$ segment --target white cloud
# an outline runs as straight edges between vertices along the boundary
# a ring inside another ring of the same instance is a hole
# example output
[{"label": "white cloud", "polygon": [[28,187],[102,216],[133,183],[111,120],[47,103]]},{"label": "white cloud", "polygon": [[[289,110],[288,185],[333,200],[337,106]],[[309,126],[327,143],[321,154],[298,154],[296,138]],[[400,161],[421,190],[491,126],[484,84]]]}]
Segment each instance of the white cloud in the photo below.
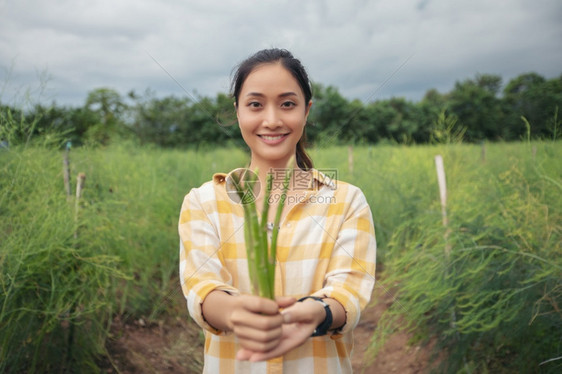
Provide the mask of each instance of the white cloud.
[{"label": "white cloud", "polygon": [[[407,0],[383,1],[301,1],[289,0],[276,2],[242,1],[211,2],[207,1],[66,1],[50,2],[28,0],[15,2],[0,2],[0,65],[6,72],[12,67],[12,76],[3,78],[11,88],[33,83],[39,71],[47,71],[53,77],[49,84],[57,102],[81,105],[89,89],[102,86],[113,87],[123,94],[133,89],[140,92],[149,87],[161,95],[184,95],[182,89],[151,59],[150,54],[189,91],[211,96],[228,90],[231,69],[244,58],[259,49],[273,46],[289,48],[307,66],[313,81],[337,86],[344,95],[362,100],[399,96],[417,100],[431,87],[446,91],[452,88],[455,81],[470,78],[479,73],[500,74],[506,81],[530,70],[551,78],[562,74],[562,27],[559,21],[562,15],[562,4],[556,0],[530,2],[522,0],[508,1],[466,0],[460,1],[426,0],[415,3]],[[6,102],[12,91],[5,89],[0,99]]]}]

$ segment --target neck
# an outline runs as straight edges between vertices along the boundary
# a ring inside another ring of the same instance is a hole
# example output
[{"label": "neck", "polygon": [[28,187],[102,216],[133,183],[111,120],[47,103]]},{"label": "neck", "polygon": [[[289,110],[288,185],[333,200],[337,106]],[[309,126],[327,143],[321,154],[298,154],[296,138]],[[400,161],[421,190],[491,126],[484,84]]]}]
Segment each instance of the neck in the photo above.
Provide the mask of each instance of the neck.
[{"label": "neck", "polygon": [[[268,173],[273,173],[274,186],[281,186],[287,172],[291,169],[293,175],[296,170],[300,170],[296,163],[296,158],[294,158],[291,165],[288,165],[290,159],[286,159],[273,162],[269,161],[266,162],[252,158],[251,163],[250,161],[249,169],[253,171],[258,170],[258,176],[261,183],[264,188],[266,181]],[[291,175],[291,179],[293,178]]]}]

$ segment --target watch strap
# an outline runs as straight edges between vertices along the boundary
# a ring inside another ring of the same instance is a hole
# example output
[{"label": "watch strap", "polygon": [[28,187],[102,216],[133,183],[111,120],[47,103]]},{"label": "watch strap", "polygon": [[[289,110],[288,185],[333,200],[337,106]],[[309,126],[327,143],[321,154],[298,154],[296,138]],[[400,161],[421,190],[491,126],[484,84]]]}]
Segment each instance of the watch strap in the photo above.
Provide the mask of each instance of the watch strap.
[{"label": "watch strap", "polygon": [[323,304],[326,315],[325,319],[317,326],[314,332],[311,336],[313,337],[326,335],[332,324],[333,320],[333,316],[330,308],[328,304],[321,298],[313,296],[306,296],[298,300],[299,303],[307,299],[313,299]]}]

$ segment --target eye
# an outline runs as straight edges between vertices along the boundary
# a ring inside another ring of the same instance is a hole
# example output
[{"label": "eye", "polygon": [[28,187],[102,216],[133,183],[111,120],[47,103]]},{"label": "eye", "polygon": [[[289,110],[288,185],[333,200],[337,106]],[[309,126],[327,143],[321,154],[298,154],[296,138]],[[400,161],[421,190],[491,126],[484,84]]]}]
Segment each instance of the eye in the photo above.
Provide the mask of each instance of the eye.
[{"label": "eye", "polygon": [[295,103],[291,101],[286,101],[282,103],[281,107],[286,108],[291,108],[296,106],[296,103]]},{"label": "eye", "polygon": [[251,101],[247,103],[247,106],[251,108],[259,108],[261,105],[261,103],[257,101]]}]

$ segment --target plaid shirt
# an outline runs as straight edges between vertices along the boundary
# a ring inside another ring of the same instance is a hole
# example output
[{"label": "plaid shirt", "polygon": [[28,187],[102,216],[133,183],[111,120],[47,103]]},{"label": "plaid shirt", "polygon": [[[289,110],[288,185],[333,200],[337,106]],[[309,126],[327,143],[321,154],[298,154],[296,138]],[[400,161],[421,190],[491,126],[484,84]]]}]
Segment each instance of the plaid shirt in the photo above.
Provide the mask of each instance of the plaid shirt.
[{"label": "plaid shirt", "polygon": [[223,290],[232,294],[251,293],[244,237],[244,215],[242,206],[230,200],[225,188],[225,174],[214,174],[213,180],[191,190],[184,199],[179,222],[180,246],[180,276],[182,288],[191,317],[205,330],[204,373],[348,373],[352,371],[350,358],[353,346],[352,330],[358,323],[361,311],[369,301],[374,284],[376,245],[371,211],[361,190],[350,184],[330,179],[317,170],[312,169],[313,181],[306,189],[306,198],[290,208],[281,225],[278,237],[275,294],[298,298],[308,295],[333,298],[341,303],[346,312],[346,323],[341,330],[324,336],[310,338],[301,346],[276,359],[254,363],[234,360],[239,347],[234,334],[216,330],[206,322],[202,315],[201,304],[211,290]]}]

